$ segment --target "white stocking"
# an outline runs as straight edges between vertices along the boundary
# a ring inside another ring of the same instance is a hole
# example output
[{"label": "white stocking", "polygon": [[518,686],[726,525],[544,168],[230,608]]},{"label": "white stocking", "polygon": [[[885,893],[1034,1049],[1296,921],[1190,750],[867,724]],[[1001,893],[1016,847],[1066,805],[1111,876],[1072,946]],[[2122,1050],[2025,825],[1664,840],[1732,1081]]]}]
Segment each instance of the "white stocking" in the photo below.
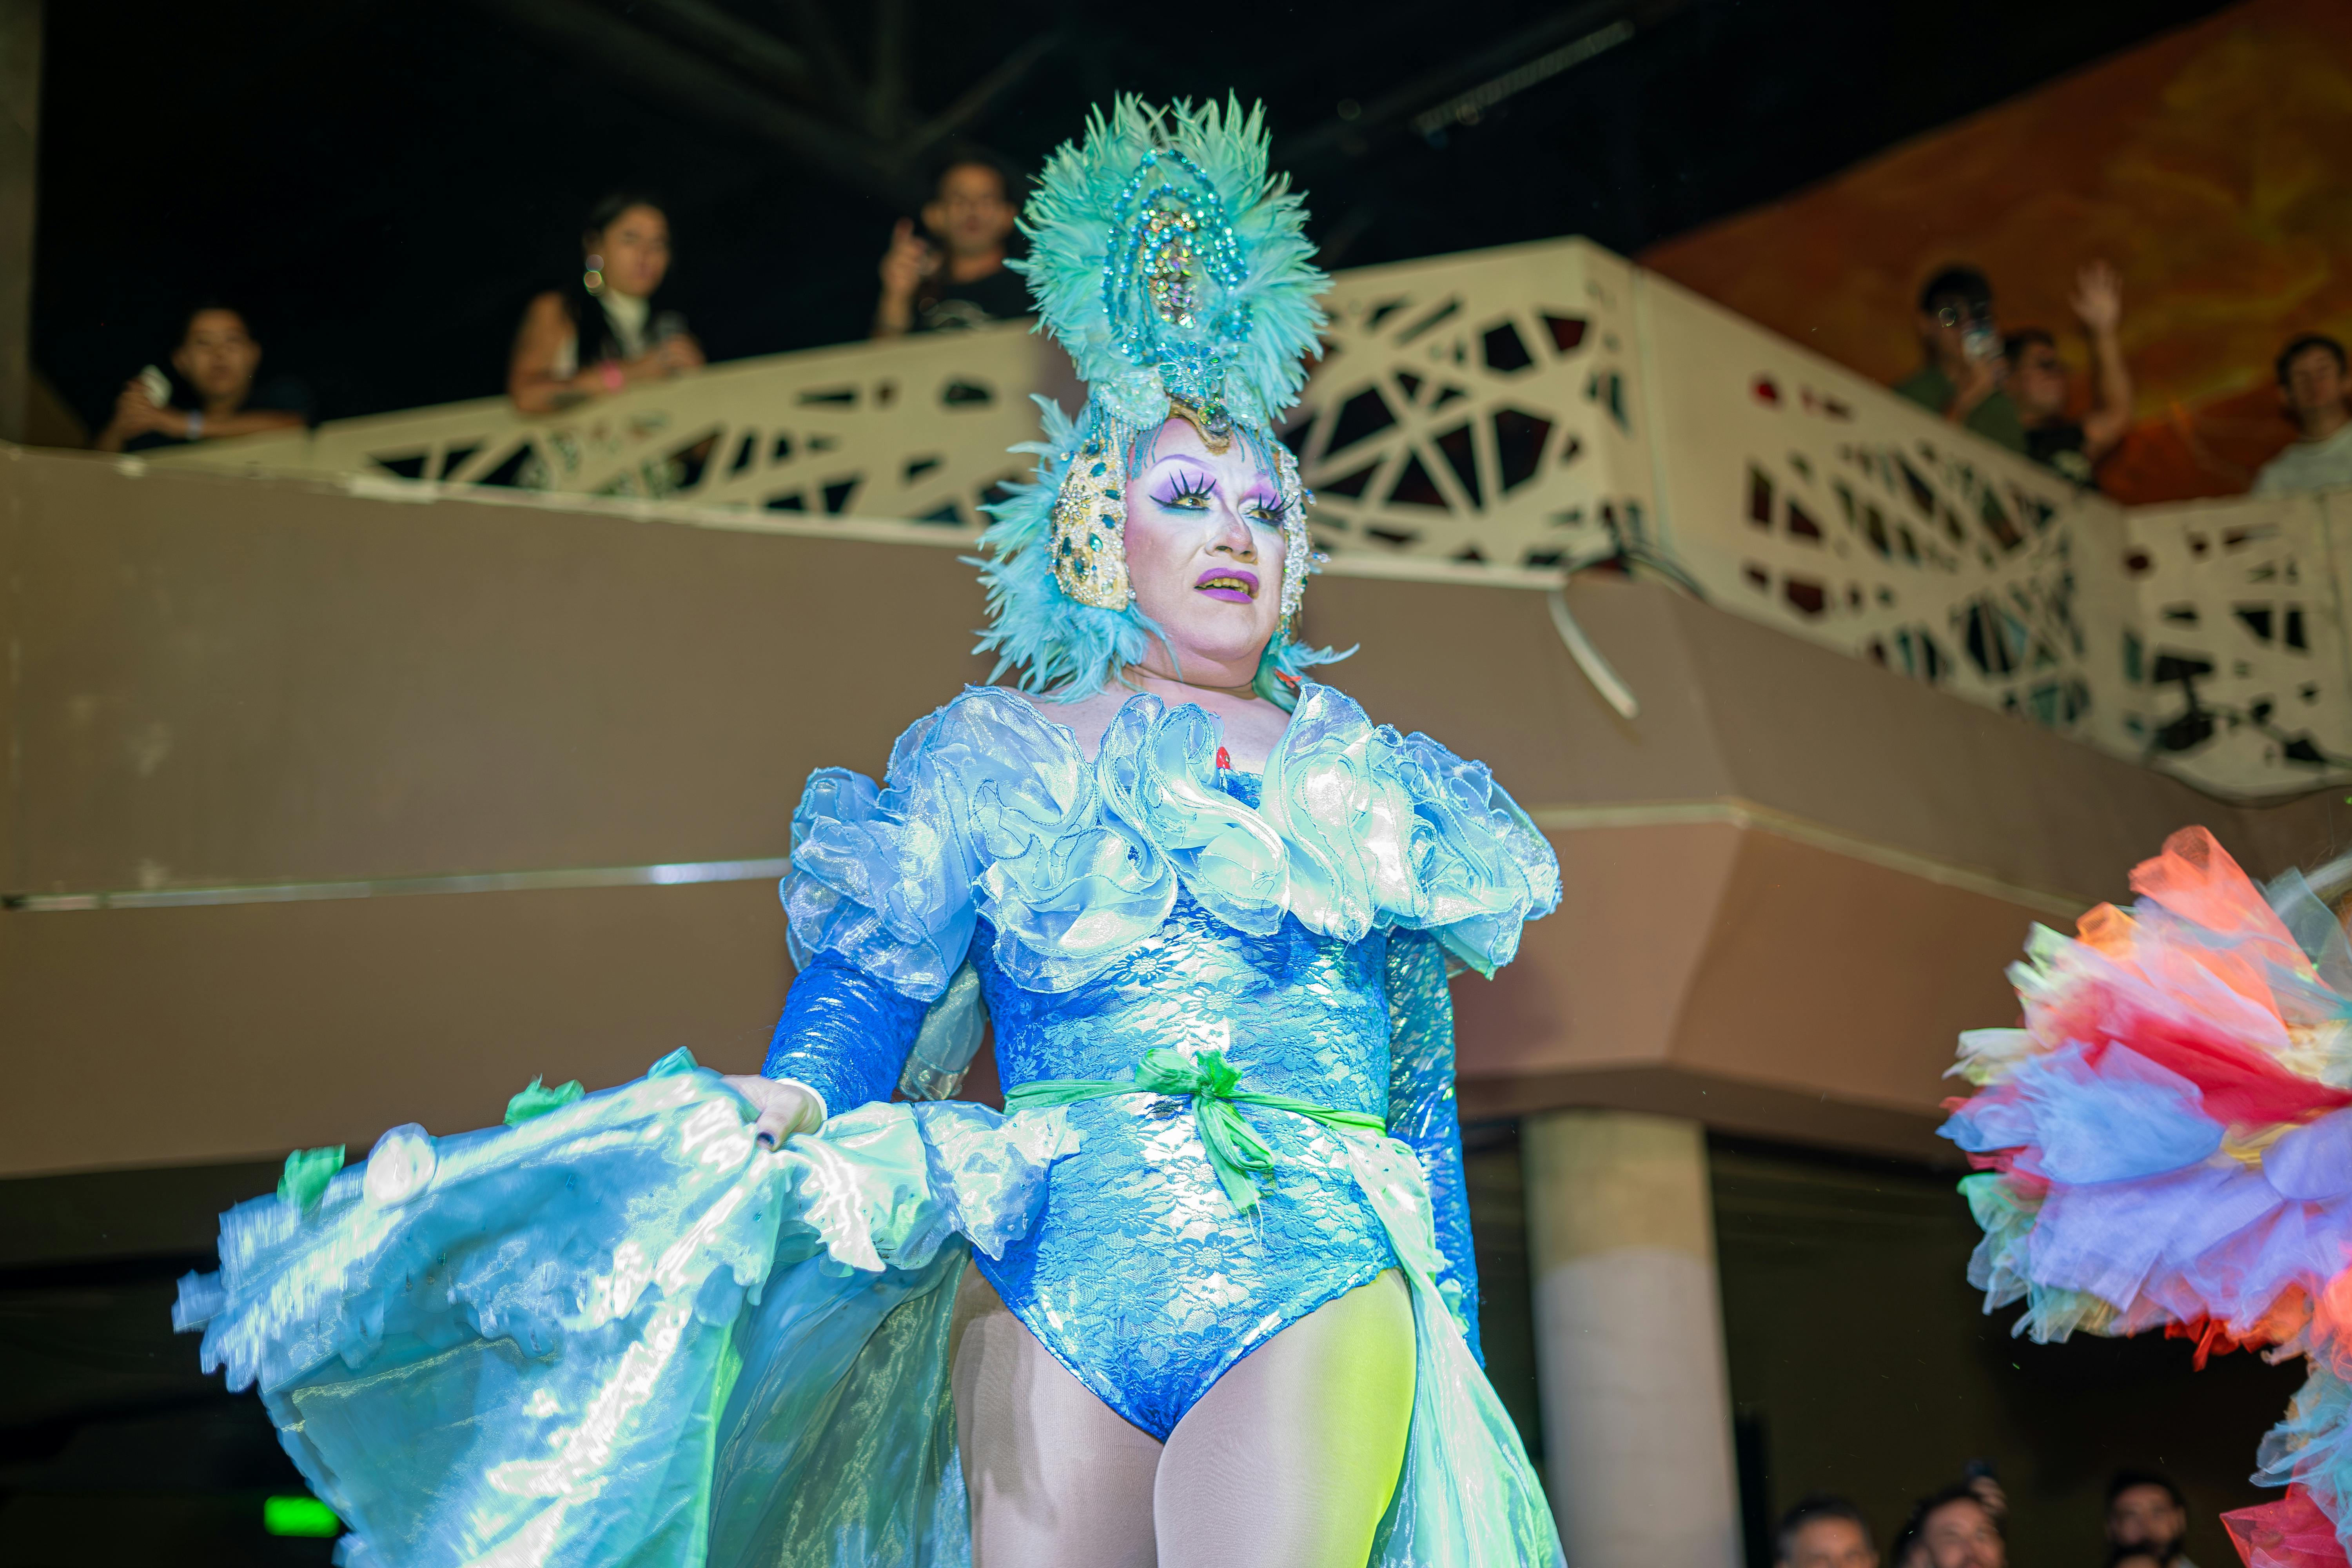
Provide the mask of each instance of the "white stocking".
[{"label": "white stocking", "polygon": [[1162,1446],[1114,1413],[1051,1356],[1004,1306],[976,1268],[968,1267],[957,1299],[950,1346],[958,1436],[971,1509],[974,1568],[1155,1568],[1151,1489]]},{"label": "white stocking", "polygon": [[1227,1372],[1180,1422],[1165,1447],[1112,1412],[1045,1351],[973,1269],[968,1269],[958,1297],[951,1346],[958,1430],[971,1510],[975,1568],[1360,1568],[1399,1477],[1411,1415],[1414,1359],[1412,1309],[1404,1281],[1393,1269],[1293,1324]]},{"label": "white stocking", "polygon": [[1405,1281],[1392,1269],[1284,1330],[1226,1373],[1181,1420],[1165,1445],[1154,1485],[1160,1568],[1361,1568],[1400,1476],[1412,1410],[1415,1370],[1412,1308]]}]

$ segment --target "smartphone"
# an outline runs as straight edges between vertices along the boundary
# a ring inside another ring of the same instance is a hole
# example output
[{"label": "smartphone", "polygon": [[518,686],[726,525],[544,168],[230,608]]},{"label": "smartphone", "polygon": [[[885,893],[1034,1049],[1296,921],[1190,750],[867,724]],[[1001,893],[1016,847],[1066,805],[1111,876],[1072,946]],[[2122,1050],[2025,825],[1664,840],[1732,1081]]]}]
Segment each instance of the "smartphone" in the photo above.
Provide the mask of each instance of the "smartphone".
[{"label": "smartphone", "polygon": [[147,394],[152,403],[160,408],[169,406],[172,388],[170,380],[160,369],[151,363],[142,368],[136,379]]}]

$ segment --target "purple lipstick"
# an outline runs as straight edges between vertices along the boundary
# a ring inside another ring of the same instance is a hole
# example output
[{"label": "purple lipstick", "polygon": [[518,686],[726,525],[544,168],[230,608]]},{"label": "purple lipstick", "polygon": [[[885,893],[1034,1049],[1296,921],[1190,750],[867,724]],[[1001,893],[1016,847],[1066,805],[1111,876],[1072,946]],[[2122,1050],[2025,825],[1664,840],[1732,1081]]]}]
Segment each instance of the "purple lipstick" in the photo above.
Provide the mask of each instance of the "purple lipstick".
[{"label": "purple lipstick", "polygon": [[1253,602],[1259,588],[1259,580],[1254,574],[1235,567],[1222,567],[1210,570],[1196,582],[1196,590],[1209,596],[1238,603]]}]

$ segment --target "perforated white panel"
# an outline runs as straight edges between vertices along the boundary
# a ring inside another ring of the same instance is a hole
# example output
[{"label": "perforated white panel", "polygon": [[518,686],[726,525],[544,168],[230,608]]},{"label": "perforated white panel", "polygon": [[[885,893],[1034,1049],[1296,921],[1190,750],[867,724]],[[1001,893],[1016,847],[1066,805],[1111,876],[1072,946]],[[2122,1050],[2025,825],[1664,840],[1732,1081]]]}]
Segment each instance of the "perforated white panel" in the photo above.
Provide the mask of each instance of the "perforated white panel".
[{"label": "perforated white panel", "polygon": [[1673,553],[1716,604],[2111,749],[2120,743],[2119,719],[2105,698],[2129,597],[2116,569],[2124,527],[2122,510],[2034,464],[1965,435],[1947,422],[1665,281],[1645,276],[1641,297],[1664,465],[1666,540]]},{"label": "perforated white panel", "polygon": [[[2352,778],[2352,657],[2344,610],[2352,588],[2352,491],[2325,500],[2124,510],[1601,248],[1570,239],[1339,273],[1334,280],[1328,342],[1288,435],[1319,502],[1310,520],[1320,547],[1386,574],[1512,568],[1513,578],[1617,552],[1662,566],[1717,605],[2230,795],[2287,795]],[[326,425],[313,435],[206,445],[155,461],[466,481],[751,510],[822,525],[852,515],[929,539],[971,537],[992,487],[1028,468],[1006,449],[1038,434],[1031,391],[1075,407],[1079,391],[1060,352],[1018,326],[745,361],[541,419],[521,419],[502,398]]]},{"label": "perforated white panel", "polygon": [[1030,461],[1007,448],[1037,437],[1037,412],[1028,395],[1042,391],[1074,407],[1079,392],[1066,358],[1050,342],[1015,325],[737,362],[536,418],[520,416],[504,397],[324,424],[315,433],[196,447],[158,460],[462,482],[765,510],[789,515],[893,518],[974,534],[982,523],[977,506],[1001,481],[1025,474]]},{"label": "perforated white panel", "polygon": [[2137,510],[2129,515],[2123,573],[2133,584],[2140,612],[2124,636],[2120,700],[2124,732],[2147,757],[2210,788],[2245,790],[2247,780],[2340,777],[2352,763],[2352,699],[2345,679],[2352,662],[2345,625],[2347,543],[2352,543],[2352,491],[2322,498],[2214,502]]},{"label": "perforated white panel", "polygon": [[1326,305],[1332,318],[1327,355],[1312,378],[1291,436],[1318,503],[1312,521],[1326,548],[1524,566],[1553,566],[1597,548],[1613,529],[1645,541],[1655,513],[1631,296],[1634,268],[1592,246],[1547,244],[1341,273]]}]

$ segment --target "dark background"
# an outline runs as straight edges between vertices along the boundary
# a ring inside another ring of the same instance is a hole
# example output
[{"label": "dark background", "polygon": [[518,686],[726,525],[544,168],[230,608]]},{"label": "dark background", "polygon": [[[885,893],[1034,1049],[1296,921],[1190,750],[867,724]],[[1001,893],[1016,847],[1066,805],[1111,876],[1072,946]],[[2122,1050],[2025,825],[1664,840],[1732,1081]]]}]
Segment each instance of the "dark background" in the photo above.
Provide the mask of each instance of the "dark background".
[{"label": "dark background", "polygon": [[[121,0],[48,6],[36,306],[36,362],[93,427],[139,366],[165,358],[187,307],[214,295],[246,305],[275,370],[308,380],[329,418],[494,394],[523,300],[576,268],[581,216],[607,189],[647,186],[667,197],[678,243],[673,287],[714,358],[777,352],[861,337],[873,303],[875,261],[908,199],[813,173],[805,161],[521,19],[513,5],[438,0],[243,0],[228,7]],[[1263,98],[1277,136],[1276,158],[1307,192],[1328,265],[1358,265],[1580,233],[1623,253],[1784,194],[1880,150],[2220,7],[2202,0],[1887,6],[1877,0],[1648,0],[1637,5],[1365,4],[1225,7],[908,1],[908,91],[918,110],[940,109],[996,62],[1043,33],[1056,42],[967,132],[1026,168],[1080,128],[1087,107],[1116,91]],[[1628,12],[1640,23],[1632,40],[1513,98],[1433,146],[1402,120],[1561,41],[1515,46],[1532,28],[1599,26]],[[870,5],[806,1],[830,17],[854,72],[866,69]],[[709,0],[743,21],[789,35],[805,21],[790,0]],[[1343,99],[1374,109],[1396,96],[1397,119],[1338,121]],[[628,0],[577,0],[635,26],[647,21]]]}]

